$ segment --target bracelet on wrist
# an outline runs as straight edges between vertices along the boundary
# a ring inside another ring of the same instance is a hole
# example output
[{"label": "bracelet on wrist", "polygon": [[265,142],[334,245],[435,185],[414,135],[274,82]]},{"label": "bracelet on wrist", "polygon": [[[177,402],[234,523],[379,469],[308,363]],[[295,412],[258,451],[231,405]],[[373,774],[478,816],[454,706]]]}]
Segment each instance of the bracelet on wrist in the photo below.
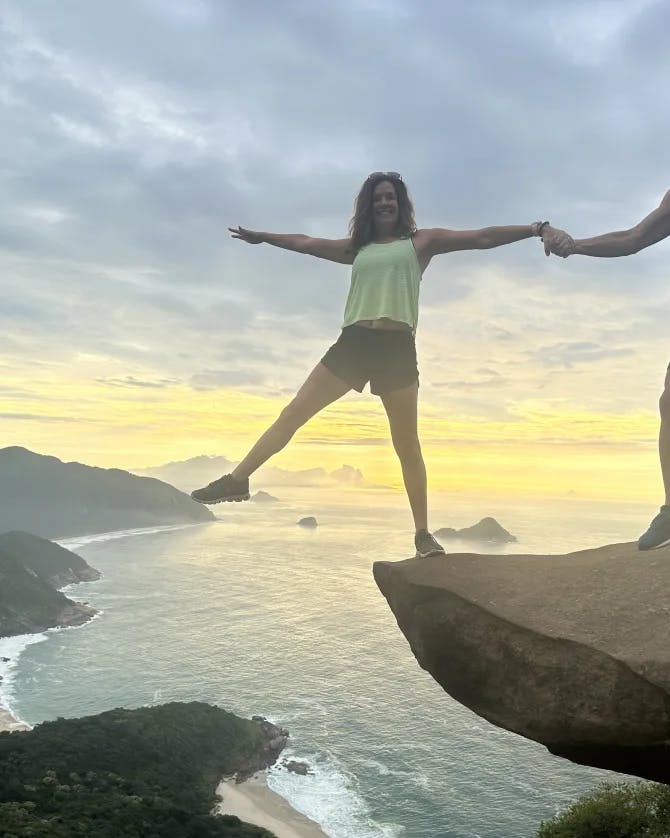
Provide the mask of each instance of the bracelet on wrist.
[{"label": "bracelet on wrist", "polygon": [[531,224],[532,236],[542,237],[542,232],[545,227],[550,225],[550,221],[536,221]]}]

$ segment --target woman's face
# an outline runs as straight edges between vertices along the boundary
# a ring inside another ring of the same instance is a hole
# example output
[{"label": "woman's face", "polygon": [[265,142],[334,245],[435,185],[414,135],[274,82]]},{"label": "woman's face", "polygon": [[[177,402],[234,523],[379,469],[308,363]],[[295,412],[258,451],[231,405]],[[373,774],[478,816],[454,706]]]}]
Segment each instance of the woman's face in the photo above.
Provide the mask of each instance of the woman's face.
[{"label": "woman's face", "polygon": [[387,180],[383,180],[375,185],[372,196],[374,221],[376,225],[386,228],[394,228],[398,221],[399,211],[397,196],[393,184]]}]

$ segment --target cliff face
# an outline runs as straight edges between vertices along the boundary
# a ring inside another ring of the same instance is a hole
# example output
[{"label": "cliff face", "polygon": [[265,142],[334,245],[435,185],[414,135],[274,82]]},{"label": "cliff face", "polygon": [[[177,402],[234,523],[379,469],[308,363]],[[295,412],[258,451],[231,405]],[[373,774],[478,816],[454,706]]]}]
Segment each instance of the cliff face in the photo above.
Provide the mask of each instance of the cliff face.
[{"label": "cliff face", "polygon": [[454,698],[494,724],[544,744],[553,753],[577,762],[670,783],[670,550],[640,554],[634,544],[621,544],[556,556],[454,554],[395,563],[376,562],[374,576],[421,666]]},{"label": "cliff face", "polygon": [[6,556],[11,556],[49,585],[56,588],[84,581],[97,581],[101,575],[99,571],[89,565],[79,555],[48,540],[25,532],[13,531],[0,534],[0,552]]},{"label": "cliff face", "polygon": [[18,560],[5,555],[0,550],[0,637],[30,633],[36,633],[52,627],[78,625],[84,623],[97,612],[89,606],[76,603],[22,566]]},{"label": "cliff face", "polygon": [[90,606],[74,602],[56,589],[74,582],[97,580],[101,576],[99,572],[74,553],[44,539],[22,532],[0,533],[0,637],[28,633],[40,632],[48,628],[83,624],[97,612]]},{"label": "cliff face", "polygon": [[215,520],[212,512],[172,486],[152,478],[140,477],[118,469],[102,469],[75,463],[64,463],[54,457],[40,455],[18,447],[0,449],[0,530],[24,530],[35,535],[54,538],[131,528]]}]

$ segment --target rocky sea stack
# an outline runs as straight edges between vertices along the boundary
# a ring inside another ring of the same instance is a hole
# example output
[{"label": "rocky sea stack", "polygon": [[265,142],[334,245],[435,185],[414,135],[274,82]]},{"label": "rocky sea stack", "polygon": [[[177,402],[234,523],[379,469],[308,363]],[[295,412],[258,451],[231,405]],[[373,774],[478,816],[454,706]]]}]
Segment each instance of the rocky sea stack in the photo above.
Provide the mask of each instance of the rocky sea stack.
[{"label": "rocky sea stack", "polygon": [[258,503],[275,503],[279,502],[279,499],[269,493],[262,490],[258,490],[255,494],[251,496],[250,501]]},{"label": "rocky sea stack", "polygon": [[374,576],[421,666],[429,672],[451,696],[494,724],[544,744],[553,753],[581,763],[670,783],[670,553],[639,553],[635,544],[617,544],[563,555],[494,555],[461,554],[374,564]]},{"label": "rocky sea stack", "polygon": [[475,525],[457,530],[449,527],[439,529],[434,534],[438,539],[445,540],[458,540],[498,543],[513,543],[517,541],[517,538],[500,525],[493,517],[485,517]]}]

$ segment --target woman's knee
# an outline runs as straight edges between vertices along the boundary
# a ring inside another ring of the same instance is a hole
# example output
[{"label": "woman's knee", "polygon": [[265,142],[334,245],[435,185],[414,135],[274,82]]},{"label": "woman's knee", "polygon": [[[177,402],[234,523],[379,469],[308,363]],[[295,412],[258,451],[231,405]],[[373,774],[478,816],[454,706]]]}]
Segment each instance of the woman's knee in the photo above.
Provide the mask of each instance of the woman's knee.
[{"label": "woman's knee", "polygon": [[277,420],[276,424],[287,430],[295,431],[305,423],[309,417],[306,413],[299,399],[293,399],[290,403],[283,408]]},{"label": "woman's knee", "polygon": [[421,456],[421,447],[418,435],[414,434],[394,434],[392,437],[394,448],[400,460],[403,461],[420,460]]}]

